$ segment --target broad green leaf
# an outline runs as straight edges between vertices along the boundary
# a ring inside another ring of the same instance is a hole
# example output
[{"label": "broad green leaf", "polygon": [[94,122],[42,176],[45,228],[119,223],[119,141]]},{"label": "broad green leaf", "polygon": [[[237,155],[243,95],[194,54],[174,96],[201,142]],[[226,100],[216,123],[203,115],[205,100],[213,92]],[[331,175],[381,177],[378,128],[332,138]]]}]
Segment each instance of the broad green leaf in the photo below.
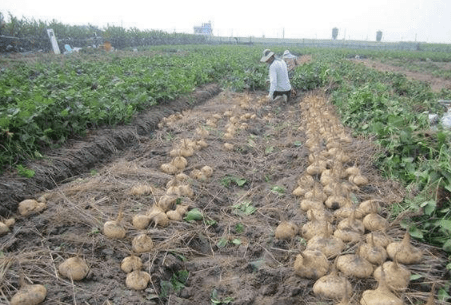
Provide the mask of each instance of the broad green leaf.
[{"label": "broad green leaf", "polygon": [[259,269],[265,262],[264,259],[258,259],[260,260],[253,261],[248,264],[252,267],[253,271],[255,271]]},{"label": "broad green leaf", "polygon": [[244,225],[240,223],[238,223],[237,225],[236,223],[235,229],[236,233],[243,233],[244,231]]},{"label": "broad green leaf", "polygon": [[436,220],[436,225],[440,226],[441,228],[446,230],[451,233],[451,220],[442,219],[437,221]]},{"label": "broad green leaf", "polygon": [[280,195],[285,193],[285,189],[283,187],[277,186],[275,186],[271,188],[271,190],[272,192]]},{"label": "broad green leaf", "polygon": [[222,238],[218,241],[217,246],[219,248],[221,248],[225,247],[228,243],[228,239],[226,238]]},{"label": "broad green leaf", "polygon": [[434,212],[436,208],[436,204],[435,200],[428,200],[430,201],[426,201],[419,205],[424,208],[424,212],[426,215],[430,215]]},{"label": "broad green leaf", "polygon": [[272,153],[274,151],[274,147],[273,146],[269,146],[271,147],[267,147],[265,150],[265,153],[268,154]]},{"label": "broad green leaf", "polygon": [[423,239],[423,234],[421,230],[419,229],[414,225],[412,225],[411,227],[410,225],[409,231],[410,235],[415,238],[419,239]]},{"label": "broad green leaf", "polygon": [[247,182],[247,180],[243,178],[239,178],[241,179],[236,179],[235,181],[237,185],[241,187],[242,186]]},{"label": "broad green leaf", "polygon": [[441,301],[446,301],[450,299],[451,297],[448,293],[444,288],[440,288],[442,289],[439,289],[438,294],[438,299]]},{"label": "broad green leaf", "polygon": [[449,252],[447,253],[451,253],[451,239],[448,239],[443,245],[442,247],[444,251]]},{"label": "broad green leaf", "polygon": [[410,280],[413,281],[418,279],[423,278],[423,276],[418,274],[413,274],[410,276]]},{"label": "broad green leaf", "polygon": [[241,244],[241,240],[239,239],[234,239],[233,238],[232,243],[236,245],[240,245]]},{"label": "broad green leaf", "polygon": [[197,220],[201,220],[203,219],[203,215],[201,211],[196,208],[189,211],[184,218],[184,220],[189,221],[187,222],[192,222]]}]

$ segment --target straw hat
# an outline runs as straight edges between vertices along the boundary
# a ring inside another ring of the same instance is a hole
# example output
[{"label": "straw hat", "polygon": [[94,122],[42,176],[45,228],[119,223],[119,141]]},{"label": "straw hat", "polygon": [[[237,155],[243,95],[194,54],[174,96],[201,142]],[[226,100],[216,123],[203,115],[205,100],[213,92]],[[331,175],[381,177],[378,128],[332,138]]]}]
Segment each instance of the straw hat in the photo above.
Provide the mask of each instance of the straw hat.
[{"label": "straw hat", "polygon": [[292,54],[291,54],[289,50],[285,50],[283,54],[283,58],[296,58],[296,56],[295,56]]},{"label": "straw hat", "polygon": [[265,62],[275,54],[274,52],[273,52],[269,49],[265,49],[263,52],[263,56],[260,61],[263,62]]}]

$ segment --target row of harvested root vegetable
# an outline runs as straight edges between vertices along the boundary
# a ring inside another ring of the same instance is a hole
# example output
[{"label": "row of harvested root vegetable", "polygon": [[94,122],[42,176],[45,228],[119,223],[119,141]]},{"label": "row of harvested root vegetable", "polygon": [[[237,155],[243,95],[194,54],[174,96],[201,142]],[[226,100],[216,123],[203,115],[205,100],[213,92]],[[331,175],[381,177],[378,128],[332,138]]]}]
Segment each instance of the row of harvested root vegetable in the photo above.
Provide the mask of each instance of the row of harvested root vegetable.
[{"label": "row of harvested root vegetable", "polygon": [[[166,227],[170,221],[181,221],[192,204],[191,200],[195,195],[191,185],[191,181],[204,181],[212,176],[213,168],[207,165],[192,169],[188,175],[184,173],[188,166],[189,159],[198,151],[208,146],[205,138],[209,135],[209,131],[203,126],[196,127],[197,140],[184,138],[174,146],[168,155],[172,158],[170,162],[161,164],[160,170],[173,177],[167,182],[165,193],[149,210],[146,214],[135,215],[132,220],[133,226],[139,230],[145,230],[151,222],[156,226]],[[150,279],[150,274],[141,270],[142,264],[140,257],[133,254],[123,259],[120,269],[127,273],[126,284],[128,288],[138,290],[145,289]],[[210,128],[216,128],[218,121],[224,117],[228,118],[224,139],[232,139],[238,129],[247,129],[247,124],[242,121],[254,118],[253,114],[247,113],[238,117],[233,114],[238,113],[238,109],[234,108],[221,114],[214,114],[204,124]],[[153,247],[153,241],[146,233],[142,233],[132,240],[132,249],[134,253],[150,252]],[[122,226],[118,226],[121,220],[116,220],[105,223],[104,232],[108,237],[117,238],[126,237]],[[155,195],[152,186],[140,185],[132,189],[131,193],[135,195],[151,194]],[[183,119],[183,114],[177,113],[166,118],[159,124],[160,129],[166,125],[175,125],[177,121]],[[232,144],[226,142],[223,147],[229,151],[234,148]],[[175,204],[180,200],[180,204]],[[185,200],[189,204],[184,204]]]},{"label": "row of harvested root vegetable", "polygon": [[[174,176],[167,182],[165,194],[159,197],[157,201],[146,213],[133,216],[131,221],[134,228],[141,232],[131,239],[131,255],[124,258],[121,263],[120,269],[127,274],[125,281],[126,286],[131,289],[138,290],[146,289],[151,278],[150,274],[143,270],[143,264],[139,254],[154,250],[154,243],[151,237],[145,231],[151,223],[155,226],[165,227],[169,225],[171,221],[181,221],[192,204],[191,199],[195,196],[191,184],[192,180],[205,181],[213,174],[213,169],[207,165],[194,169],[188,174],[183,173],[188,165],[188,159],[196,152],[208,146],[205,139],[209,134],[208,129],[200,125],[196,130],[198,140],[184,139],[177,143],[169,153],[172,160],[161,165],[160,169],[165,173]],[[205,125],[209,128],[216,128],[220,119],[229,118],[225,127],[224,140],[231,140],[238,130],[247,128],[246,120],[255,118],[255,114],[247,113],[237,116],[241,109],[235,107],[221,114],[217,113],[207,120]],[[21,283],[21,289],[14,295],[10,301],[12,305],[26,304],[30,305],[39,304],[45,300],[47,293],[45,286],[38,284],[29,285],[22,278]],[[87,262],[78,254],[63,261],[58,267],[59,275],[74,281],[84,280],[90,270]],[[128,235],[121,207],[115,220],[107,220],[103,226],[103,234],[109,238],[116,239],[124,239]],[[43,211],[47,208],[46,197],[41,197],[36,200],[28,199],[19,203],[18,212],[23,217],[28,217]],[[152,195],[157,198],[154,187],[145,183],[131,187],[130,194],[134,196],[145,196]],[[16,221],[12,218],[0,222],[0,235],[8,233]],[[163,120],[158,126],[171,125],[183,118],[183,114],[177,113]],[[226,142],[223,147],[227,150],[234,150],[234,145]],[[248,99],[239,106],[245,110],[248,106]]]},{"label": "row of harvested root vegetable", "polygon": [[[406,232],[403,241],[395,241],[386,233],[390,224],[381,214],[382,208],[380,199],[371,199],[358,203],[357,197],[353,193],[369,183],[356,164],[348,165],[351,161],[347,153],[347,148],[352,140],[336,117],[328,110],[327,99],[317,96],[310,96],[300,103],[305,124],[301,126],[307,137],[306,145],[310,151],[308,167],[298,180],[298,185],[292,194],[300,198],[300,209],[306,213],[308,221],[299,228],[296,224],[288,221],[281,222],[275,232],[276,238],[289,239],[299,234],[307,241],[306,249],[297,255],[294,265],[294,272],[299,276],[315,280],[313,291],[315,295],[336,300],[343,300],[343,304],[348,304],[352,296],[353,289],[348,278],[363,279],[373,277],[380,283],[377,289],[364,291],[360,300],[361,305],[382,304],[404,304],[397,294],[408,288],[411,273],[405,265],[421,263],[423,256],[422,250],[413,246],[410,241],[410,234]],[[346,247],[355,253],[342,254]]]}]

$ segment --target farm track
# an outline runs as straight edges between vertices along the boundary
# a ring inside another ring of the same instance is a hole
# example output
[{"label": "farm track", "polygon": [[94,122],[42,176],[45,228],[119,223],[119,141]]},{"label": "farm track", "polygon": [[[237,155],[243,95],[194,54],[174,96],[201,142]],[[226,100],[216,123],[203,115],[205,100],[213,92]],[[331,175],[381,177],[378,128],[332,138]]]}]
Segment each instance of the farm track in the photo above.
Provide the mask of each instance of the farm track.
[{"label": "farm track", "polygon": [[[434,92],[439,92],[443,89],[451,89],[451,80],[449,80],[431,75],[430,73],[420,72],[414,72],[404,68],[392,65],[382,63],[378,61],[374,60],[363,59],[353,60],[353,61],[364,64],[365,66],[379,71],[388,72],[392,72],[404,74],[407,78],[425,82],[430,84],[431,88]],[[437,65],[440,65],[447,69],[450,67],[449,63],[437,63]]]},{"label": "farm track", "polygon": [[[118,151],[106,140],[97,146],[108,148],[100,157],[105,159],[101,164],[94,162],[94,157],[86,164],[71,167],[66,176],[59,177],[57,170],[51,169],[58,179],[55,184],[40,186],[38,178],[32,185],[17,187],[12,199],[16,205],[24,192],[29,196],[45,195],[48,207],[41,213],[28,218],[19,218],[11,232],[0,239],[3,258],[0,302],[6,303],[18,287],[19,275],[23,274],[29,282],[45,284],[49,293],[43,304],[208,304],[213,301],[234,304],[318,304],[334,304],[312,293],[313,281],[294,274],[293,265],[297,255],[306,248],[306,240],[299,234],[286,240],[275,237],[276,228],[282,221],[290,221],[300,228],[308,222],[306,214],[300,207],[300,198],[291,193],[299,186],[298,181],[310,165],[309,156],[318,149],[325,150],[326,140],[319,137],[315,145],[310,146],[307,122],[314,116],[307,103],[321,103],[323,111],[335,116],[334,108],[320,91],[299,96],[292,104],[268,103],[264,100],[265,93],[241,94],[226,91],[215,96],[217,88],[206,89],[205,101],[190,108],[188,102],[180,103],[180,114],[171,116],[177,108],[165,111],[163,116],[169,117],[156,128],[158,121],[148,121],[141,131],[127,131],[128,136],[119,135],[117,140],[134,139],[121,145],[124,150]],[[145,230],[138,230],[132,224],[133,217],[147,212],[168,190],[167,184],[174,176],[161,171],[160,166],[171,161],[170,152],[185,140],[204,140],[209,146],[196,150],[187,160],[186,175],[207,165],[214,169],[212,176],[200,180],[188,179],[193,195],[180,197],[180,202],[200,211],[204,219],[191,222],[172,221],[165,227],[151,225]],[[405,195],[404,190],[394,182],[382,178],[372,164],[372,157],[377,150],[367,139],[355,138],[342,147],[349,159],[344,166],[356,165],[369,180],[368,185],[353,189],[353,194],[358,202],[376,197],[387,205],[399,202]],[[409,267],[413,273],[423,275],[422,281],[412,282],[406,292],[400,295],[407,305],[427,300],[432,281],[440,284],[444,276],[444,257],[441,251],[433,247],[413,243],[424,250],[424,261]],[[126,274],[120,270],[121,261],[130,254],[132,239],[143,231],[153,238],[154,249],[140,255],[144,265],[143,269],[151,274],[151,280],[146,289],[137,292],[125,287]],[[90,271],[84,280],[73,283],[57,274],[58,265],[65,259],[78,253],[89,263]],[[123,211],[123,225],[127,231],[126,238],[118,240],[108,238],[102,233],[103,223],[116,218]],[[376,280],[349,278],[353,287],[353,301],[358,301],[363,290],[375,288]],[[399,226],[399,217],[386,232],[394,239],[402,238],[404,232]],[[187,270],[190,274],[183,284],[176,276]],[[349,243],[343,253],[353,253],[357,245]],[[96,172],[85,173],[95,164]],[[388,218],[387,210],[383,208],[381,215]],[[352,131],[341,128],[348,137]],[[322,120],[326,128],[329,120]],[[227,149],[225,142],[234,146]],[[42,187],[51,189],[44,193]]]}]

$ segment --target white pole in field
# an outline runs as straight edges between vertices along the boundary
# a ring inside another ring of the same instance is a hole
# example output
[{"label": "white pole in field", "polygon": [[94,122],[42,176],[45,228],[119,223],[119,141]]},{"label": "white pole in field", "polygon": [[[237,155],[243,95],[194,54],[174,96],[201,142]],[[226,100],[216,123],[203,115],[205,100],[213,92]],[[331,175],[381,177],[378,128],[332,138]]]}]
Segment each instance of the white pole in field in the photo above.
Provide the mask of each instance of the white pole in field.
[{"label": "white pole in field", "polygon": [[60,50],[55,37],[53,29],[47,29],[47,33],[51,42],[53,50],[55,54],[60,54]]}]

